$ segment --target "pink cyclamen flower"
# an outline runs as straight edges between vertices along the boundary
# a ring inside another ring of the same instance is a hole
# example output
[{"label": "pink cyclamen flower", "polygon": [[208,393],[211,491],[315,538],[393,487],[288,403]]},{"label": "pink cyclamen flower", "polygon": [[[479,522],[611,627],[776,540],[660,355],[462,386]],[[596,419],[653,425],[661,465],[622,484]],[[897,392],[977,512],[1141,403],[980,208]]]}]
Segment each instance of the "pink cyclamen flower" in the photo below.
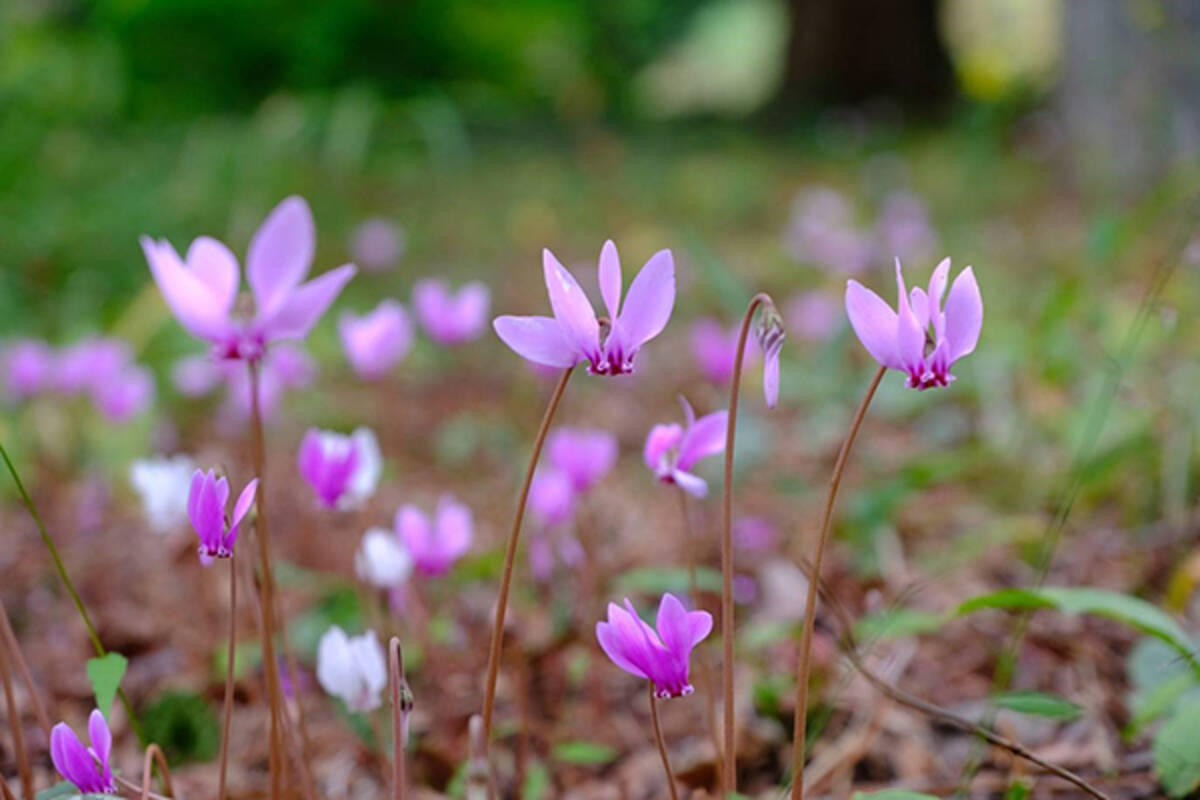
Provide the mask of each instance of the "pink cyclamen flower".
[{"label": "pink cyclamen flower", "polygon": [[526,359],[553,367],[568,368],[587,360],[590,373],[601,375],[622,375],[632,373],[638,349],[662,331],[670,317],[675,301],[674,258],[669,250],[660,250],[648,260],[631,284],[622,304],[622,275],[616,245],[610,240],[603,245],[598,264],[599,285],[608,315],[607,336],[602,335],[602,330],[591,303],[574,277],[549,250],[543,250],[543,273],[554,316],[500,316],[493,323],[497,334],[512,350]]},{"label": "pink cyclamen flower", "polygon": [[919,389],[946,386],[955,379],[950,370],[953,363],[975,350],[982,324],[983,309],[980,291],[971,267],[967,267],[955,279],[943,304],[951,263],[947,257],[934,270],[927,291],[918,286],[907,292],[898,258],[896,262],[896,276],[899,296],[897,312],[875,293],[853,280],[848,281],[845,300],[847,314],[858,337],[871,356],[884,367],[908,373],[907,386]]},{"label": "pink cyclamen flower", "polygon": [[[227,388],[221,410],[223,420],[240,422],[250,418],[252,408],[249,372],[238,362],[213,359],[209,354],[184,357],[173,366],[172,377],[176,389],[185,396],[194,397],[210,393],[223,384]],[[302,347],[281,342],[265,353],[259,364],[259,395],[260,411],[265,420],[276,416],[282,395],[286,389],[303,388],[309,385],[316,375],[317,365]]]},{"label": "pink cyclamen flower", "polygon": [[173,314],[192,335],[211,342],[219,358],[254,360],[261,358],[268,344],[276,340],[304,338],[356,271],[349,263],[302,284],[309,271],[315,249],[315,228],[310,210],[304,199],[294,196],[285,199],[272,211],[251,239],[246,260],[247,279],[254,299],[255,313],[250,319],[241,318],[233,312],[239,285],[239,268],[236,256],[222,243],[206,235],[193,240],[183,260],[168,241],[142,236],[141,243],[153,276]]},{"label": "pink cyclamen flower", "polygon": [[350,247],[356,262],[368,270],[374,272],[382,271],[394,266],[404,254],[407,244],[403,230],[387,220],[380,218],[367,219],[355,229],[351,236]]},{"label": "pink cyclamen flower", "polygon": [[323,505],[328,508],[348,509],[358,507],[374,493],[382,470],[382,461],[376,437],[368,428],[360,427],[350,435],[312,428],[307,431],[301,443],[298,455],[298,467],[301,474],[312,487]]},{"label": "pink cyclamen flower", "polygon": [[54,379],[56,360],[53,349],[45,342],[33,339],[24,339],[12,343],[4,349],[2,362],[3,366],[3,382],[9,395],[18,400],[28,398],[49,388]]},{"label": "pink cyclamen flower", "polygon": [[668,593],[662,596],[656,621],[657,631],[641,619],[630,601],[626,599],[624,608],[613,603],[608,604],[608,620],[596,624],[596,635],[602,649],[617,666],[631,674],[652,681],[660,698],[678,697],[691,694],[694,690],[689,681],[689,662],[692,649],[712,631],[712,616],[706,611],[688,611],[676,597]]},{"label": "pink cyclamen flower", "polygon": [[690,404],[681,397],[686,423],[683,427],[676,423],[655,425],[648,434],[644,447],[644,461],[662,482],[674,484],[695,497],[707,496],[708,488],[706,481],[689,471],[700,459],[723,452],[725,448],[728,417],[728,411],[718,411],[697,419]]},{"label": "pink cyclamen flower", "polygon": [[731,330],[725,330],[717,320],[710,318],[703,318],[692,325],[690,342],[693,358],[705,378],[711,382],[719,385],[727,383],[733,374],[740,331],[736,327]]},{"label": "pink cyclamen flower", "polygon": [[469,509],[447,493],[440,498],[433,521],[414,505],[408,504],[399,509],[395,518],[395,530],[412,557],[418,571],[427,576],[437,576],[445,573],[470,547],[473,537],[473,520]]},{"label": "pink cyclamen flower", "polygon": [[456,292],[452,292],[447,282],[431,278],[418,281],[413,288],[413,307],[418,320],[428,336],[439,344],[447,346],[458,344],[478,338],[483,332],[490,307],[490,290],[481,282],[472,282],[464,285]]},{"label": "pink cyclamen flower", "polygon": [[577,496],[576,490],[567,474],[558,468],[542,468],[536,472],[530,487],[529,504],[530,513],[544,530],[568,523],[574,517]]},{"label": "pink cyclamen flower", "polygon": [[85,747],[74,732],[66,723],[60,722],[53,726],[50,736],[50,753],[55,769],[82,794],[116,794],[116,787],[110,762],[112,738],[111,733],[103,714],[95,708],[88,718],[88,733],[91,746]]},{"label": "pink cyclamen flower", "polygon": [[129,346],[125,341],[115,338],[94,337],[82,340],[62,349],[58,355],[55,368],[55,381],[59,391],[70,394],[94,391],[115,378],[132,362],[133,356]]},{"label": "pink cyclamen flower", "polygon": [[187,515],[200,540],[199,553],[203,563],[208,564],[215,558],[227,558],[231,556],[238,534],[238,526],[250,510],[255,498],[258,480],[254,479],[247,484],[237,499],[231,517],[225,516],[230,490],[226,477],[217,477],[212,469],[205,472],[197,469],[192,477],[187,504]]},{"label": "pink cyclamen flower", "polygon": [[569,480],[575,492],[586,492],[602,480],[615,465],[618,455],[618,444],[615,436],[610,432],[598,429],[562,427],[557,429],[550,434],[547,444],[547,458],[550,464],[563,473]]},{"label": "pink cyclamen flower", "polygon": [[784,313],[788,330],[796,333],[802,339],[816,342],[830,340],[838,330],[840,323],[840,308],[836,297],[826,292],[818,290],[810,290],[793,295],[785,305]]},{"label": "pink cyclamen flower", "polygon": [[356,373],[364,379],[377,379],[383,376],[408,354],[413,342],[413,329],[411,321],[403,306],[395,300],[385,299],[373,311],[361,316],[348,312],[343,313],[339,320],[339,332],[346,355]]},{"label": "pink cyclamen flower", "polygon": [[132,364],[127,366],[109,380],[97,383],[92,390],[91,395],[93,402],[102,415],[110,421],[117,423],[128,421],[142,412],[149,406],[155,396],[155,382],[149,370],[136,364]]}]

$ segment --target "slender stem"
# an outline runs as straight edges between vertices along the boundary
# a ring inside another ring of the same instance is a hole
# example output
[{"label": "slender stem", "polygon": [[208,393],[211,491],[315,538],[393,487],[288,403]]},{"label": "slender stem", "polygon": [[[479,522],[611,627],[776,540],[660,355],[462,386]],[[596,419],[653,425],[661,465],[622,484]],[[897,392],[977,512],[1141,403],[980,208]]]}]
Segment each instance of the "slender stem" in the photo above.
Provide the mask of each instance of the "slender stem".
[{"label": "slender stem", "polygon": [[723,765],[721,771],[722,797],[727,797],[736,792],[737,783],[736,768],[736,722],[734,700],[734,616],[733,583],[732,504],[732,483],[738,403],[744,363],[745,349],[751,323],[757,309],[765,303],[772,303],[768,295],[760,293],[754,296],[749,303],[740,328],[731,383],[724,458],[723,523],[721,546],[722,591],[721,610],[723,723]]},{"label": "slender stem", "polygon": [[501,655],[504,624],[521,526],[532,481],[548,431],[574,368],[567,368],[562,374],[549,400],[533,445],[532,451],[518,500],[507,542],[504,565],[499,590],[490,644],[485,693],[482,715],[482,733],[485,752],[490,736],[499,666]]},{"label": "slender stem", "polygon": [[797,696],[794,720],[794,746],[792,758],[792,799],[799,800],[803,798],[803,769],[806,746],[806,728],[812,641],[822,561],[830,531],[834,509],[850,451],[856,439],[867,411],[886,370],[882,365],[877,371],[856,411],[833,468],[812,566],[812,577],[809,581],[797,672]]},{"label": "slender stem", "polygon": [[157,744],[151,743],[146,749],[143,760],[141,795],[141,800],[147,800],[151,797],[150,786],[152,767],[157,763],[160,783],[163,791],[167,797],[174,795],[170,772],[164,754]]},{"label": "slender stem", "polygon": [[3,640],[3,645],[11,655],[21,676],[33,704],[36,715],[48,743],[51,725],[40,695],[28,666],[20,649],[19,642],[12,627],[2,600],[0,600],[0,636]]},{"label": "slender stem", "polygon": [[674,775],[669,760],[660,725],[654,682],[650,680],[648,687],[649,704],[654,735],[661,760],[665,771],[667,783],[672,800],[679,800]]},{"label": "slender stem", "polygon": [[[50,553],[60,578],[72,599],[87,629],[94,650],[97,656],[103,658],[107,653],[89,614],[66,569],[60,554],[37,510],[4,446],[0,443],[0,454],[15,484],[22,501],[37,527],[44,544]],[[117,691],[130,725],[139,741],[143,741],[142,730],[123,689],[119,686]]]},{"label": "slender stem", "polygon": [[389,666],[392,707],[393,763],[393,800],[405,800],[407,789],[407,782],[405,756],[406,737],[405,732],[405,718],[412,706],[412,699],[405,678],[401,645],[399,638],[394,636],[389,641]]},{"label": "slender stem", "polygon": [[251,360],[248,364],[250,380],[252,427],[252,451],[254,472],[259,481],[255,502],[257,513],[256,525],[260,573],[260,611],[263,622],[263,662],[269,700],[269,750],[270,798],[277,800],[281,797],[281,774],[283,759],[280,752],[280,716],[283,712],[277,659],[275,651],[274,589],[268,521],[265,502],[266,488],[264,431],[260,403],[260,376],[257,363]]},{"label": "slender stem", "polygon": [[17,800],[9,788],[6,780],[0,778],[0,789],[3,792],[0,795],[4,800]]},{"label": "slender stem", "polygon": [[26,748],[23,729],[20,718],[19,711],[16,706],[6,652],[0,652],[0,681],[3,685],[3,689],[13,742],[14,754],[17,764],[25,800],[34,800],[35,795],[30,764]]},{"label": "slender stem", "polygon": [[[707,656],[707,651],[702,649],[696,657],[700,688],[705,697],[707,722],[714,750],[718,786],[722,786],[722,751],[716,712],[716,696],[713,691],[711,665]],[[698,609],[702,606],[697,575],[696,554],[696,540],[687,495],[682,489],[677,489],[683,525],[684,536],[682,541],[685,559],[689,573],[689,585],[692,609]]]},{"label": "slender stem", "polygon": [[218,796],[219,800],[225,800],[226,796],[228,755],[234,694],[235,664],[237,621],[237,586],[236,555],[231,555],[229,562],[230,584],[229,615],[229,629],[225,686],[224,691],[222,729],[219,770],[219,787]]}]

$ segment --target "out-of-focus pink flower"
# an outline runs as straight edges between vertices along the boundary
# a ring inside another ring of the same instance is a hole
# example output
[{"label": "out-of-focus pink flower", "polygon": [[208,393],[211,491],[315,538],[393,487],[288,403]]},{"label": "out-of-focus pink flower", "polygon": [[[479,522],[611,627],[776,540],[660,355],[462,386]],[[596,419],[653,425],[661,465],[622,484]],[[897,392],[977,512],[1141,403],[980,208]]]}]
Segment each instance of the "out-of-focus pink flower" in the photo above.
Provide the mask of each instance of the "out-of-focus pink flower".
[{"label": "out-of-focus pink flower", "polygon": [[393,267],[403,257],[407,244],[403,230],[391,222],[381,218],[369,218],[362,223],[352,232],[350,246],[351,252],[356,262],[368,271],[379,272]]},{"label": "out-of-focus pink flower", "polygon": [[358,507],[374,493],[382,470],[382,462],[376,437],[368,428],[360,427],[349,435],[313,428],[308,430],[302,440],[298,455],[298,467],[301,474],[314,490],[324,507],[346,509]]},{"label": "out-of-focus pink flower", "polygon": [[473,340],[479,337],[485,328],[490,305],[490,290],[480,282],[467,283],[456,292],[452,292],[448,284],[440,279],[429,278],[416,282],[413,291],[413,309],[422,327],[430,338],[441,345],[450,346]]},{"label": "out-of-focus pink flower", "polygon": [[692,649],[712,631],[712,616],[704,611],[688,611],[676,597],[668,593],[662,596],[656,622],[657,631],[641,620],[631,602],[626,598],[624,608],[613,603],[608,604],[608,621],[597,623],[596,634],[601,648],[618,667],[635,676],[651,681],[659,698],[669,698],[691,694],[694,690],[689,681],[690,656]]},{"label": "out-of-focus pink flower", "polygon": [[50,388],[54,380],[56,361],[53,349],[47,343],[33,339],[22,339],[9,344],[4,350],[2,360],[4,385],[9,395],[18,400],[26,399]]},{"label": "out-of-focus pink flower", "polygon": [[[908,373],[907,385],[911,388],[922,389],[946,386],[955,379],[949,369],[959,359],[974,351],[981,331],[983,312],[981,296],[972,268],[968,267],[959,274],[945,295],[951,263],[947,257],[934,270],[927,290],[917,287],[909,293],[905,285],[899,260],[895,263],[899,298],[898,310],[894,310],[877,294],[853,280],[848,281],[845,299],[847,314],[858,337],[871,356],[883,366]],[[944,308],[941,301],[946,294]]]},{"label": "out-of-focus pink flower", "polygon": [[[176,363],[172,373],[174,385],[181,394],[191,397],[207,394],[224,384],[227,388],[221,415],[228,419],[243,421],[249,418],[251,413],[250,381],[247,369],[240,362],[214,359],[206,355],[185,357]],[[315,362],[302,348],[288,343],[282,343],[269,349],[259,364],[260,396],[260,409],[265,419],[271,419],[276,414],[283,392],[287,389],[303,388],[312,383],[317,369]]]},{"label": "out-of-focus pink flower", "polygon": [[794,332],[802,339],[813,341],[825,341],[830,339],[836,332],[840,323],[840,307],[835,297],[824,291],[814,290],[796,294],[787,303],[784,312],[788,330]]},{"label": "out-of-focus pink flower", "polygon": [[530,488],[529,505],[531,514],[544,530],[568,523],[574,516],[576,505],[576,491],[567,475],[559,469],[551,467],[537,470]]},{"label": "out-of-focus pink flower", "polygon": [[385,299],[373,311],[361,316],[348,312],[342,314],[339,321],[339,330],[344,350],[354,370],[361,378],[374,380],[382,377],[407,355],[412,345],[413,337],[412,323],[402,305],[395,300]]},{"label": "out-of-focus pink flower", "polygon": [[552,579],[556,562],[569,569],[578,567],[585,560],[585,553],[578,539],[565,533],[537,532],[530,539],[528,554],[529,565],[531,574],[535,580],[544,583]]},{"label": "out-of-focus pink flower", "polygon": [[720,385],[727,383],[732,376],[735,364],[737,346],[740,332],[737,327],[727,331],[713,318],[704,318],[693,324],[691,331],[691,348],[693,357],[702,374],[710,382]]},{"label": "out-of-focus pink flower", "polygon": [[238,497],[231,517],[225,516],[230,490],[226,477],[217,477],[212,469],[205,472],[197,470],[193,475],[188,497],[188,517],[200,540],[199,551],[202,563],[209,564],[214,558],[226,558],[231,556],[238,536],[238,526],[249,511],[254,501],[258,482],[257,478],[250,481]]},{"label": "out-of-focus pink flower", "polygon": [[762,308],[755,330],[755,337],[763,354],[763,385],[765,401],[768,408],[773,408],[777,405],[780,386],[780,354],[786,335],[783,320],[773,303],[767,303]]},{"label": "out-of-focus pink flower", "polygon": [[473,539],[473,520],[469,509],[447,493],[440,498],[433,521],[414,505],[404,505],[397,513],[395,520],[396,532],[412,557],[418,571],[427,576],[437,576],[445,573],[469,549]]},{"label": "out-of-focus pink flower", "polygon": [[129,365],[107,381],[95,385],[91,392],[91,397],[98,410],[109,420],[116,423],[124,422],[138,415],[148,408],[155,395],[155,382],[149,370],[139,365]]},{"label": "out-of-focus pink flower", "polygon": [[50,753],[55,769],[82,794],[116,794],[117,790],[110,762],[112,738],[110,730],[101,712],[96,708],[89,716],[88,731],[91,747],[85,747],[71,728],[65,722],[59,722],[52,728],[50,736]]},{"label": "out-of-focus pink flower", "polygon": [[774,548],[778,539],[778,532],[774,525],[764,517],[754,516],[747,516],[739,519],[735,525],[733,532],[738,547],[744,550],[754,552],[765,552]]},{"label": "out-of-focus pink flower", "polygon": [[875,233],[879,252],[884,255],[898,257],[904,260],[924,261],[932,258],[938,243],[937,235],[931,223],[925,206],[920,197],[910,192],[900,191],[891,194],[885,199],[876,222]]},{"label": "out-of-focus pink flower", "polygon": [[856,228],[852,207],[843,194],[828,187],[817,186],[800,191],[793,202],[791,217],[784,238],[785,247],[795,260],[812,264],[829,271],[842,274],[858,274],[866,268],[874,254],[874,247],[870,237]]},{"label": "out-of-focus pink flower", "polygon": [[701,478],[689,471],[700,459],[723,452],[726,444],[727,411],[718,411],[697,419],[690,404],[681,397],[686,423],[684,427],[675,423],[655,425],[648,434],[644,447],[644,461],[661,482],[674,484],[696,497],[705,497],[708,491],[707,483]]},{"label": "out-of-focus pink flower", "polygon": [[56,387],[66,394],[92,391],[112,380],[132,362],[132,354],[127,343],[119,339],[96,337],[82,340],[60,351],[55,368]]},{"label": "out-of-focus pink flower", "polygon": [[153,276],[165,300],[183,327],[195,336],[212,343],[217,358],[258,360],[270,342],[287,339],[304,339],[355,272],[355,266],[347,264],[302,284],[309,271],[315,249],[315,228],[310,210],[304,199],[294,196],[285,199],[271,212],[250,241],[245,269],[256,308],[252,318],[242,319],[233,313],[239,285],[238,260],[224,244],[208,236],[194,239],[183,260],[169,242],[144,236],[140,240]]},{"label": "out-of-focus pink flower", "polygon": [[543,251],[543,272],[554,316],[500,316],[493,323],[497,334],[511,349],[526,359],[550,366],[566,368],[586,360],[591,374],[621,375],[633,372],[636,355],[640,347],[660,333],[669,319],[675,300],[674,262],[670,250],[661,250],[650,258],[631,284],[622,304],[621,268],[616,247],[611,240],[605,242],[599,258],[598,279],[609,322],[607,335],[602,335],[601,327],[591,303],[576,280],[548,249]]},{"label": "out-of-focus pink flower", "polygon": [[615,436],[610,432],[600,429],[561,427],[550,434],[547,444],[547,460],[566,476],[575,492],[582,493],[589,490],[605,477],[615,464],[618,456],[618,444]]}]

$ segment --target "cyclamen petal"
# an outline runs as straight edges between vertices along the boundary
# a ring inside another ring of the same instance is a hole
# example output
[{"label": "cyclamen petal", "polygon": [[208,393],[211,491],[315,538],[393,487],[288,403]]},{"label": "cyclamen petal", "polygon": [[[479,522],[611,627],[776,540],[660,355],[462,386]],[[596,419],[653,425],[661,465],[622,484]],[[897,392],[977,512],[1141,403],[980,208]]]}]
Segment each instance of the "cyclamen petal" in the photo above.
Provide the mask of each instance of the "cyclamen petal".
[{"label": "cyclamen petal", "polygon": [[535,363],[551,367],[566,368],[574,366],[581,359],[579,354],[563,332],[558,322],[554,318],[533,316],[529,317],[502,316],[494,319],[493,326],[500,339],[519,355]]},{"label": "cyclamen petal", "polygon": [[728,412],[723,410],[712,413],[698,419],[685,399],[681,398],[686,422],[685,426],[674,424],[660,424],[653,427],[648,435],[644,446],[643,455],[647,467],[654,472],[659,481],[674,484],[696,497],[705,497],[709,488],[704,480],[690,471],[701,459],[721,453],[725,449]]},{"label": "cyclamen petal", "polygon": [[564,427],[557,429],[550,434],[546,446],[548,462],[565,474],[576,492],[586,492],[602,480],[614,466],[618,457],[618,445],[616,437],[610,432],[598,429]]},{"label": "cyclamen petal", "polygon": [[355,371],[362,378],[371,380],[381,378],[407,355],[413,343],[413,328],[407,313],[401,304],[394,300],[385,299],[373,310],[362,316],[358,316],[349,312],[343,313],[339,321],[339,332],[347,358]]},{"label": "cyclamen petal", "polygon": [[102,714],[96,709],[89,715],[88,726],[91,748],[85,747],[71,728],[65,723],[60,722],[53,726],[50,736],[50,755],[56,770],[80,792],[86,794],[116,794],[116,788],[110,763],[111,749],[111,733]]},{"label": "cyclamen petal", "polygon": [[574,348],[591,359],[599,358],[600,344],[599,324],[590,302],[574,277],[549,250],[543,250],[544,278],[555,319]]},{"label": "cyclamen petal", "polygon": [[349,637],[339,626],[332,626],[322,637],[318,645],[317,660],[317,679],[326,692],[341,699],[350,711],[364,713],[372,711],[381,705],[381,694],[387,683],[387,670],[384,652],[372,630],[361,636]]},{"label": "cyclamen petal", "polygon": [[625,346],[634,351],[661,332],[665,327],[673,310],[675,298],[675,281],[673,256],[669,250],[662,250],[652,256],[634,279],[625,298],[619,319]]},{"label": "cyclamen petal", "polygon": [[286,302],[289,294],[298,286],[309,271],[315,251],[315,225],[309,206],[303,198],[291,196],[280,202],[270,213],[251,239],[247,254],[247,278],[255,297],[255,301],[260,314],[270,317]]},{"label": "cyclamen petal", "polygon": [[656,630],[640,619],[628,598],[625,609],[610,602],[607,620],[597,623],[596,635],[601,648],[617,666],[635,676],[652,681],[659,697],[679,697],[694,691],[688,679],[691,650],[710,633],[712,626],[712,616],[703,611],[688,612],[679,600],[667,593],[660,602]]}]

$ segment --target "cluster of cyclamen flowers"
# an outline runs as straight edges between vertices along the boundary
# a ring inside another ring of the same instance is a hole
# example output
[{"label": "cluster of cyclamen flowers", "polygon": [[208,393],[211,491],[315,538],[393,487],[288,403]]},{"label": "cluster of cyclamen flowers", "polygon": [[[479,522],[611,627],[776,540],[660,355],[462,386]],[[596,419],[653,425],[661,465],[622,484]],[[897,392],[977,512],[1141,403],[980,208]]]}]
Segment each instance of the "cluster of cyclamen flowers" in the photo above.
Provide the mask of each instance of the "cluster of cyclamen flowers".
[{"label": "cluster of cyclamen flowers", "polygon": [[57,350],[45,342],[33,339],[24,339],[9,344],[0,355],[0,370],[6,392],[13,400],[22,401],[45,395],[68,397],[81,396],[89,398],[96,409],[108,420],[117,423],[125,422],[142,413],[152,403],[155,393],[155,383],[149,370],[135,362],[128,344],[119,339],[94,337]]},{"label": "cluster of cyclamen flowers", "polygon": [[[263,369],[284,339],[303,339],[356,271],[347,264],[305,283],[314,250],[313,220],[304,200],[289,197],[272,212],[250,242],[246,272],[254,302],[253,313],[237,312],[238,262],[224,245],[205,236],[195,241],[182,259],[167,241],[142,241],[153,275],[171,309],[187,330],[210,343],[214,362],[244,361]],[[594,375],[615,376],[634,372],[639,349],[664,330],[675,303],[674,260],[666,249],[651,257],[624,294],[618,252],[611,240],[602,246],[597,275],[607,317],[600,319],[576,280],[548,250],[543,253],[543,272],[553,316],[495,318],[494,331],[512,350],[537,365],[569,370],[582,363]],[[936,267],[927,289],[907,290],[897,261],[898,304],[895,309],[856,281],[848,281],[845,300],[847,316],[864,347],[883,367],[905,372],[908,387],[924,389],[949,385],[953,363],[975,350],[982,322],[982,298],[970,267],[949,285],[949,259]],[[641,619],[631,601],[609,604],[607,619],[596,624],[597,644],[620,669],[651,683],[655,695],[662,698],[688,695],[690,653],[712,631],[713,619],[706,611],[688,610],[677,597],[664,594],[654,628]],[[473,526],[470,509],[445,494],[431,517],[412,504],[398,509],[392,531],[375,527],[365,533],[354,563],[361,579],[381,589],[398,590],[415,570],[428,577],[443,575],[472,544]],[[605,431],[558,429],[550,438],[547,464],[536,475],[529,503],[544,533],[570,521],[580,498],[608,473],[618,458],[617,440]],[[301,441],[296,465],[322,508],[347,509],[361,506],[376,490],[382,462],[377,440],[362,427],[349,436],[312,428]],[[698,418],[682,397],[684,423],[654,425],[643,448],[644,461],[657,479],[699,498],[707,493],[707,483],[693,472],[697,461],[725,450],[728,411],[717,411]],[[354,712],[377,709],[388,678],[384,653],[373,631],[353,637],[334,626],[321,638],[317,660],[318,682]],[[186,514],[199,539],[201,561],[232,557],[242,523],[256,501],[258,480],[248,480],[230,509],[230,484],[224,476],[196,469],[187,483]],[[366,317],[343,316],[340,328],[350,362],[364,378],[380,378],[408,351],[412,326],[400,304],[386,300]],[[418,317],[431,337],[447,345],[473,338],[489,304],[486,289],[471,284],[455,295],[443,284],[428,281],[413,292]],[[89,718],[90,749],[62,723],[52,732],[52,756],[57,769],[82,792],[115,792],[109,757],[112,736],[98,710]],[[764,357],[764,393],[769,407],[778,402],[782,320],[769,302],[763,308],[756,337]],[[132,475],[146,495],[180,485],[191,461],[145,462]],[[166,520],[179,514],[180,500],[161,501],[152,513]]]}]

